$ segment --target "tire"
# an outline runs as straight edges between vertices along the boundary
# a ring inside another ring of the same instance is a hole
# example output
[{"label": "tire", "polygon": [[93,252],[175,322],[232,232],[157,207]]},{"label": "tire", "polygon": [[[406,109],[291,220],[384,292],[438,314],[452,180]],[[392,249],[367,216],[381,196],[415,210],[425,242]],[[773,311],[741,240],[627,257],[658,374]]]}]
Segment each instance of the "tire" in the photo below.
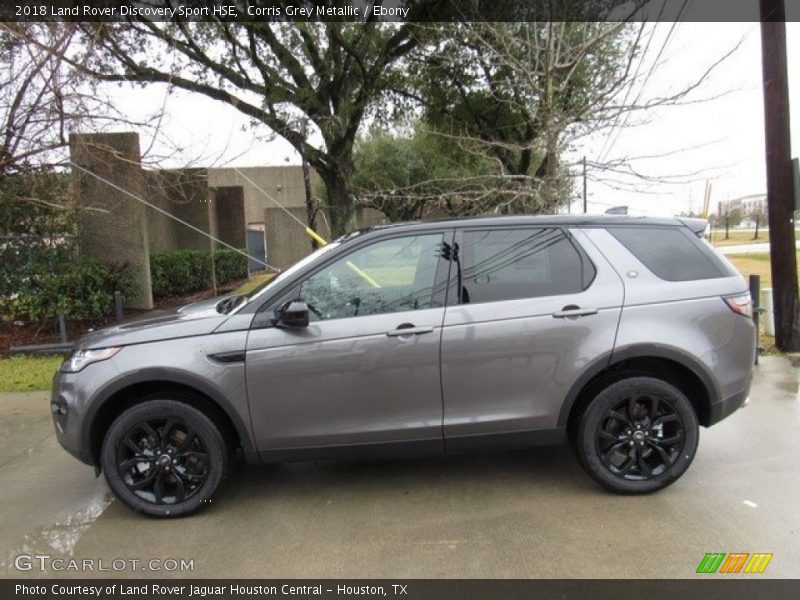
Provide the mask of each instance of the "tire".
[{"label": "tire", "polygon": [[699,427],[695,411],[687,397],[673,385],[654,377],[636,376],[618,381],[603,389],[588,405],[577,426],[575,446],[580,464],[587,473],[602,486],[614,492],[624,494],[641,494],[655,492],[675,482],[688,468],[695,455],[699,438]]},{"label": "tire", "polygon": [[205,414],[185,403],[167,399],[152,399],[138,404],[125,411],[113,422],[104,439],[101,455],[101,462],[108,484],[120,500],[137,512],[153,517],[176,517],[191,514],[208,506],[222,486],[229,473],[230,463],[229,447],[219,429]]}]

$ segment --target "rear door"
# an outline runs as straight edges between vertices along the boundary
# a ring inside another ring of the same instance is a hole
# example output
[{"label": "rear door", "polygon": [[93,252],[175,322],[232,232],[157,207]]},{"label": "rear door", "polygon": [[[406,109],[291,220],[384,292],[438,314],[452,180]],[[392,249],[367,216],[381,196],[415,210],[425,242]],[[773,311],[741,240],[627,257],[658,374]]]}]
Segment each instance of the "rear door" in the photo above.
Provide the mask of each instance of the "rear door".
[{"label": "rear door", "polygon": [[618,275],[579,230],[568,231],[555,226],[505,229],[466,229],[456,232],[457,254],[442,335],[442,380],[444,403],[444,431],[447,450],[487,443],[489,435],[502,442],[504,435],[556,428],[562,402],[581,372],[594,360],[612,351],[623,299],[623,285]]}]

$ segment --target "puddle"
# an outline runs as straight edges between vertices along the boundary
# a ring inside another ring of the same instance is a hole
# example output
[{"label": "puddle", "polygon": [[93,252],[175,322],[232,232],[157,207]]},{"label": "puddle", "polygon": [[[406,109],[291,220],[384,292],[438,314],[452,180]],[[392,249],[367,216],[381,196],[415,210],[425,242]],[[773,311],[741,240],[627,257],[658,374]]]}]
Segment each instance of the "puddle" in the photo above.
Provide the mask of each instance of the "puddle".
[{"label": "puddle", "polygon": [[16,571],[14,567],[14,559],[21,554],[28,555],[38,554],[55,555],[66,558],[72,557],[76,546],[81,537],[98,519],[113,501],[113,495],[105,489],[101,494],[92,499],[86,507],[51,525],[43,527],[36,533],[26,535],[17,547],[8,552],[5,560],[0,561],[0,568]]}]

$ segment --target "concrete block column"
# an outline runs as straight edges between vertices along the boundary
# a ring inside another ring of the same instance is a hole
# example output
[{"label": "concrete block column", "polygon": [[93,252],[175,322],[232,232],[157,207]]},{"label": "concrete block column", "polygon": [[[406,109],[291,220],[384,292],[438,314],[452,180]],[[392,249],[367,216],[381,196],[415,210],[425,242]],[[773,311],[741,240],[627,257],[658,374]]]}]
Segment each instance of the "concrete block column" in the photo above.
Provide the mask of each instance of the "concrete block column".
[{"label": "concrete block column", "polygon": [[[96,178],[73,167],[72,175],[78,219],[78,239],[81,254],[106,262],[126,261],[134,267],[138,281],[138,294],[133,298],[126,298],[126,306],[143,309],[153,309],[153,304],[149,257],[146,206]],[[70,156],[74,163],[140,197],[145,197],[145,179],[140,160],[139,136],[134,132],[102,134],[75,134],[70,137]]]}]

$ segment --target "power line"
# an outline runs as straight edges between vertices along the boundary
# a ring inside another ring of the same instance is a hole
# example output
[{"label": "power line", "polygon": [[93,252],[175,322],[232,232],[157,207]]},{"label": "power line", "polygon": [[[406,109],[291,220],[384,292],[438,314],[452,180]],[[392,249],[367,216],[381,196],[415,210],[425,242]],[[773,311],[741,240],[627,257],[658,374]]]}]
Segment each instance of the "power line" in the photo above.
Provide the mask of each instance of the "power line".
[{"label": "power line", "polygon": [[279,208],[285,212],[290,217],[301,225],[305,230],[309,226],[305,223],[274,198],[250,178],[243,173],[238,167],[232,167],[233,170],[242,177],[256,189],[263,194]]},{"label": "power line", "polygon": [[131,198],[176,221],[183,225],[231,250],[252,260],[278,273],[279,269],[229,244],[205,231],[150,202],[125,189],[111,181],[81,166],[70,160],[68,162],[71,166],[88,175],[89,175]]},{"label": "power line", "polygon": [[[667,46],[671,37],[679,24],[679,20],[687,8],[690,0],[684,0],[676,18],[669,30],[641,86],[632,106],[636,106],[643,95],[650,78],[658,65],[659,61]],[[625,115],[622,124],[617,127],[616,121],[612,127],[597,159],[598,164],[607,158],[618,140],[621,132],[627,124],[630,118],[631,112],[630,109]],[[651,35],[636,72],[634,78],[638,75],[639,69],[643,63],[653,35]],[[626,101],[631,89],[630,87],[624,101]],[[666,0],[661,9],[663,11],[666,5]]]},{"label": "power line", "polygon": [[[147,206],[204,236],[226,247],[247,258],[272,270],[277,273],[281,273],[281,269],[273,266],[231,245],[203,230],[191,224],[156,205],[149,202],[103,177],[77,164],[71,160],[67,160],[58,164],[61,165],[67,164],[89,175],[133,199]],[[31,142],[34,141],[24,136],[17,136],[21,139]]]}]

